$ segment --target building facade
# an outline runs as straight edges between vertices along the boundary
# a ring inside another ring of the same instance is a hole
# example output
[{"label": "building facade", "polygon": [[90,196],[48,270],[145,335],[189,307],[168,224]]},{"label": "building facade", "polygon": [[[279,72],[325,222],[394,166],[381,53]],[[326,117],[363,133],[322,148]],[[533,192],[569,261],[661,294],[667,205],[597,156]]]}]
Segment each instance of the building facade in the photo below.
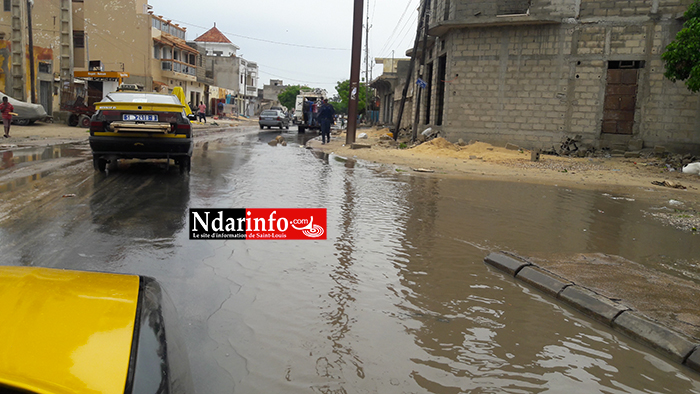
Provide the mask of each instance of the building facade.
[{"label": "building facade", "polygon": [[[375,89],[376,95],[379,101],[379,114],[378,123],[386,125],[390,124],[395,125],[398,120],[398,112],[403,92],[408,74],[408,70],[410,63],[410,59],[388,58],[376,58],[375,63],[383,65],[383,73],[371,82],[370,86]],[[412,122],[411,114],[413,90],[414,84],[410,84],[407,93],[406,101],[404,104],[404,112],[402,117],[401,128],[408,128]]]},{"label": "building facade", "polygon": [[682,15],[692,0],[652,0],[646,1],[608,0],[431,0],[427,60],[422,77],[427,83],[420,104],[420,126],[440,129],[450,139],[480,140],[499,144],[510,142],[529,148],[550,148],[566,137],[580,136],[582,141],[598,148],[634,149],[661,145],[676,151],[700,152],[700,100],[681,83],[672,83],[663,77],[664,66],[660,56],[682,26]]}]

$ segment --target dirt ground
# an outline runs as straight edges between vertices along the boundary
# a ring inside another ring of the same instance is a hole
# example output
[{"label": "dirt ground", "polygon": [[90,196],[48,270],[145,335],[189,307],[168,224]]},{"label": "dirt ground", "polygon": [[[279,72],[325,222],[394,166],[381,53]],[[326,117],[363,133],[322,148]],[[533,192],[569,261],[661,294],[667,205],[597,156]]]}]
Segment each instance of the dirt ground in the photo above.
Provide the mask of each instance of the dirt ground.
[{"label": "dirt ground", "polygon": [[[540,155],[539,161],[532,161],[532,152],[520,149],[513,150],[480,142],[472,142],[462,147],[439,138],[414,146],[398,146],[381,138],[389,133],[389,129],[363,128],[357,130],[357,134],[366,133],[367,139],[357,139],[355,143],[370,146],[356,149],[345,145],[346,137],[344,131],[336,132],[329,144],[322,144],[317,138],[308,142],[311,147],[344,157],[384,164],[396,168],[391,170],[423,173],[427,176],[442,176],[472,179],[483,179],[563,186],[575,188],[600,189],[636,198],[644,198],[654,201],[681,199],[688,203],[685,209],[656,218],[682,231],[697,232],[700,228],[700,176],[682,173],[667,166],[664,157],[638,158],[606,157],[577,158]],[[621,257],[601,254],[586,254],[549,259],[527,256],[537,265],[562,278],[585,287],[643,313],[647,316],[687,335],[700,339],[700,306],[696,301],[700,291],[700,286],[692,282],[651,270]]]}]

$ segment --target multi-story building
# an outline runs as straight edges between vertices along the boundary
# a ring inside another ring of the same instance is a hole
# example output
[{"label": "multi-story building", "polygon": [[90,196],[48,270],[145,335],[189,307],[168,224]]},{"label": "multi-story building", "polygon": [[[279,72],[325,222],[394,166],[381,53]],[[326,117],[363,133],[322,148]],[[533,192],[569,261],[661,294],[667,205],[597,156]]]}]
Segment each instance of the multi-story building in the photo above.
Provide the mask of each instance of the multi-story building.
[{"label": "multi-story building", "polygon": [[152,90],[163,92],[170,92],[177,86],[182,87],[193,106],[207,101],[205,84],[197,80],[197,67],[199,52],[186,44],[186,29],[159,15],[155,15],[152,11],[147,11],[151,18],[152,56],[150,60],[152,64],[151,68]]},{"label": "multi-story building", "polygon": [[259,103],[258,96],[258,90],[257,86],[258,82],[258,64],[239,57],[239,77],[241,82],[239,86],[239,98],[242,98],[241,105],[239,109],[240,113],[253,117],[258,110]]},{"label": "multi-story building", "polygon": [[431,0],[426,64],[422,77],[427,83],[419,107],[421,128],[431,126],[442,130],[449,139],[474,139],[496,143],[512,142],[528,148],[550,148],[566,136],[580,135],[583,142],[598,147],[616,147],[636,149],[661,145],[676,151],[700,151],[700,97],[690,93],[682,83],[673,83],[663,77],[664,65],[660,56],[682,26],[682,14],[693,0],[652,0],[648,1],[600,0]]},{"label": "multi-story building", "polygon": [[[200,81],[210,82],[219,94],[211,98],[216,101],[224,100],[229,104],[234,105],[236,114],[253,116],[257,109],[257,91],[258,73],[257,64],[246,60],[236,54],[240,48],[234,44],[215,26],[188,44],[199,49],[201,57],[201,66],[204,70],[204,77]],[[212,102],[212,106],[216,103]]]},{"label": "multi-story building", "polygon": [[79,99],[89,103],[100,100],[105,93],[115,89],[119,82],[138,83],[149,91],[169,92],[176,87],[182,87],[191,104],[206,102],[210,108],[213,101],[233,96],[240,113],[252,115],[256,109],[258,73],[256,64],[236,56],[237,46],[233,44],[215,27],[190,44],[186,41],[186,29],[163,16],[154,14],[146,0],[120,0],[108,2],[73,0],[35,0],[31,9],[33,46],[29,48],[28,2],[20,0],[3,0],[3,8],[0,14],[0,89],[16,98],[29,101],[31,97],[31,71],[33,67],[36,101],[44,105],[48,113],[58,110],[67,102]]},{"label": "multi-story building", "polygon": [[220,102],[232,104],[239,88],[238,69],[239,61],[236,54],[239,47],[234,44],[215,26],[187,44],[199,50],[200,57],[198,79],[208,87],[209,109],[213,111]]},{"label": "multi-story building", "polygon": [[196,82],[196,59],[199,53],[185,44],[185,29],[160,16],[153,15],[146,0],[122,0],[111,2],[69,0],[36,0],[31,8],[33,62],[30,56],[27,2],[18,0],[4,0],[0,26],[0,55],[3,60],[0,66],[0,88],[19,100],[31,100],[31,64],[33,64],[35,79],[35,95],[49,114],[60,108],[61,91],[77,91],[93,101],[101,99],[104,93],[116,87],[118,81],[141,84],[148,90],[168,91],[180,85],[187,91],[203,91],[203,85]]},{"label": "multi-story building", "polygon": [[[379,101],[379,115],[378,120],[380,124],[394,124],[398,116],[397,112],[399,107],[407,77],[410,59],[396,58],[376,58],[375,63],[383,65],[383,74],[371,82],[370,86],[375,89],[377,97]],[[408,127],[411,123],[409,112],[412,105],[412,99],[414,84],[410,84],[407,93],[407,99],[404,105],[404,114],[401,127]]]}]

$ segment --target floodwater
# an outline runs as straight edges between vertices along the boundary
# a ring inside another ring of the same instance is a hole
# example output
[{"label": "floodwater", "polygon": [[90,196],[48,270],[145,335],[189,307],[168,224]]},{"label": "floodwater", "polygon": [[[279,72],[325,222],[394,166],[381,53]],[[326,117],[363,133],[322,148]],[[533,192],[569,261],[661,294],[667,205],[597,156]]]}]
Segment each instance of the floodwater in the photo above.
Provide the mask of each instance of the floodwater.
[{"label": "floodwater", "polygon": [[[401,173],[392,168],[313,152],[298,146],[313,135],[282,134],[291,142],[287,147],[267,145],[279,132],[238,131],[226,137],[197,143],[190,176],[180,176],[176,168],[147,162],[123,165],[106,176],[95,173],[87,162],[39,205],[13,219],[0,222],[0,252],[4,263],[135,273],[152,276],[161,281],[179,308],[196,388],[201,393],[529,393],[552,392],[583,393],[700,393],[699,376],[485,265],[482,260],[490,251],[507,250],[522,254],[611,253],[692,281],[700,278],[697,258],[700,248],[693,235],[664,225],[644,213],[658,205],[610,193],[512,183],[461,180]],[[322,208],[328,208],[328,240],[310,241],[244,240],[210,241],[188,239],[188,208]]]}]

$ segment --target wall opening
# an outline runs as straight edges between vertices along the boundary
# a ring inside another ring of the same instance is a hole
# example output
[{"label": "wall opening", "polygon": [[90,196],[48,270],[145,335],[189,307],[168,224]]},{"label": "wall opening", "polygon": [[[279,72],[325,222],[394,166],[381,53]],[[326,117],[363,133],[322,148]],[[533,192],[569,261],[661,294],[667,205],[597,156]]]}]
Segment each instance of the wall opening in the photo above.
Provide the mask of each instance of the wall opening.
[{"label": "wall opening", "polygon": [[443,123],[444,112],[444,108],[446,69],[446,55],[442,55],[438,60],[437,80],[436,87],[436,120],[435,124],[440,127]]},{"label": "wall opening", "polygon": [[425,89],[425,95],[426,99],[425,104],[425,110],[424,123],[429,125],[430,121],[430,117],[432,102],[432,92],[433,82],[432,84],[433,76],[433,64],[432,62],[427,65],[427,69],[425,79],[427,85]]},{"label": "wall opening", "polygon": [[531,0],[497,0],[497,16],[516,15],[525,15],[529,14]]}]

